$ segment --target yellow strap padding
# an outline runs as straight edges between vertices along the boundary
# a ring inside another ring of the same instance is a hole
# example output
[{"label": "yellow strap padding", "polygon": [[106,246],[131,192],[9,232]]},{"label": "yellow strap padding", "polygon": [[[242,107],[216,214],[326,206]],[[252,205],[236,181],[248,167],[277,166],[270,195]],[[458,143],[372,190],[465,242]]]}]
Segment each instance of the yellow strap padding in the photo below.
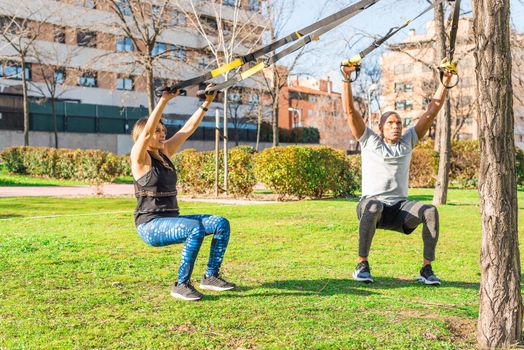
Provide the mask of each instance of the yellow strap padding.
[{"label": "yellow strap padding", "polygon": [[241,79],[243,80],[255,74],[264,68],[265,68],[265,64],[266,63],[262,62],[258,64],[245,71],[240,74]]},{"label": "yellow strap padding", "polygon": [[458,75],[459,73],[455,62],[450,62],[452,63],[445,63],[440,65],[440,68],[447,70],[453,73],[454,74]]},{"label": "yellow strap padding", "polygon": [[212,71],[211,72],[212,77],[216,77],[242,65],[242,60],[240,59],[236,59],[233,61],[229,62],[229,63],[217,68]]},{"label": "yellow strap padding", "polygon": [[359,65],[361,61],[362,58],[359,53],[353,57],[349,59],[345,60],[344,59],[341,63],[342,66],[352,66]]}]

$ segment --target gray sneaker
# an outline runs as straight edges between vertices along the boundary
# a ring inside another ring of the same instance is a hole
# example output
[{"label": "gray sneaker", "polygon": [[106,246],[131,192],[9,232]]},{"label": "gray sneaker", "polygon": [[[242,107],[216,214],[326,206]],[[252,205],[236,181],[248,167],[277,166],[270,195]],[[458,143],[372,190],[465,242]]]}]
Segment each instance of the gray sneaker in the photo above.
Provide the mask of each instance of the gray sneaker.
[{"label": "gray sneaker", "polygon": [[180,284],[177,282],[175,282],[172,289],[171,294],[174,298],[176,298],[189,301],[197,301],[201,299],[204,295],[196,290],[189,282]]},{"label": "gray sneaker", "polygon": [[427,285],[440,285],[441,283],[439,279],[434,273],[430,264],[429,264],[425,266],[420,270],[420,274],[417,278],[417,282],[418,281]]},{"label": "gray sneaker", "polygon": [[358,263],[355,270],[352,275],[353,279],[357,280],[358,281],[368,283],[372,283],[373,279],[370,272],[370,267],[368,261],[364,261],[359,263]]},{"label": "gray sneaker", "polygon": [[202,289],[217,291],[222,291],[231,290],[233,289],[237,287],[232,283],[226,281],[218,276],[208,276],[204,275],[201,282],[200,287]]}]

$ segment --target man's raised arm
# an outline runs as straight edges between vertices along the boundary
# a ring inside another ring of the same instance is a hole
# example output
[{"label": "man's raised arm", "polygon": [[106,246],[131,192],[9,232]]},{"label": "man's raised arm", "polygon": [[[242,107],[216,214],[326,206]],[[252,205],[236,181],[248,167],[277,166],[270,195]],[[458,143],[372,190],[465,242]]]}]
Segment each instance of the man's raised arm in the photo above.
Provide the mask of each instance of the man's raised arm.
[{"label": "man's raised arm", "polygon": [[354,105],[351,86],[349,79],[351,73],[355,70],[355,66],[343,66],[342,69],[342,73],[344,77],[343,90],[343,105],[344,111],[347,116],[348,123],[351,129],[353,135],[358,141],[366,129],[365,123],[361,115],[355,107]]}]

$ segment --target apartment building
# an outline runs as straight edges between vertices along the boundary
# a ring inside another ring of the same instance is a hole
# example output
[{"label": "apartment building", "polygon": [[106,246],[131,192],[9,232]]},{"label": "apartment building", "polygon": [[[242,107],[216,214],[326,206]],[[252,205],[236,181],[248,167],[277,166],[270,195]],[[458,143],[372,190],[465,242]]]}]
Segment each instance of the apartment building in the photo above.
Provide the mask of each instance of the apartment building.
[{"label": "apartment building", "polygon": [[293,76],[288,79],[288,86],[284,87],[281,91],[279,102],[279,127],[289,129],[297,127],[313,127],[319,129],[320,139],[320,144],[327,145],[346,151],[354,151],[357,147],[357,143],[351,132],[348,124],[343,112],[341,93],[333,91],[333,83],[329,77],[326,79],[318,79],[308,76]]},{"label": "apartment building", "polygon": [[[435,27],[434,22],[429,22],[426,27],[426,33],[418,34],[412,29],[405,41],[390,46],[390,49],[381,57],[381,66],[383,74],[382,85],[382,110],[397,110],[404,118],[404,122],[406,126],[413,124],[422,110],[426,108],[438,85],[438,77],[432,67],[440,61],[436,59],[435,40]],[[456,139],[478,139],[479,135],[478,120],[478,112],[476,106],[477,96],[475,70],[473,23],[472,18],[460,18],[459,27],[454,58],[458,63],[458,69],[460,73],[460,81],[456,87],[448,91],[451,98],[452,128],[452,136]],[[515,139],[517,146],[524,148],[524,86],[522,82],[524,71],[521,66],[524,55],[524,35],[513,34],[513,73],[515,128]]]},{"label": "apartment building", "polygon": [[[0,0],[0,22],[4,31],[14,19],[25,27],[24,37],[37,36],[26,55],[27,68],[22,72],[20,57],[12,46],[0,37],[0,94],[15,101],[0,105],[0,131],[20,130],[21,111],[12,108],[19,105],[22,73],[29,82],[29,95],[35,98],[45,97],[63,105],[57,118],[64,148],[71,144],[66,139],[78,139],[78,135],[65,135],[71,133],[98,134],[113,134],[120,139],[118,149],[107,147],[119,153],[127,153],[131,143],[129,131],[139,116],[147,115],[148,97],[147,93],[148,81],[152,81],[155,87],[167,85],[199,75],[217,66],[216,59],[223,60],[224,52],[220,51],[220,35],[226,38],[235,30],[243,32],[242,44],[233,49],[232,55],[241,55],[262,44],[260,38],[268,25],[261,12],[262,0],[223,0],[222,5],[214,5],[210,2],[198,0],[184,0],[168,2],[157,0],[146,1],[144,19],[131,7],[138,2],[123,0],[28,0],[22,1]],[[165,110],[165,122],[173,131],[180,127],[202,102],[196,94],[205,84],[188,88],[186,96],[177,97]],[[243,81],[235,90],[233,103],[239,115],[249,113],[264,93],[264,86],[256,78]],[[37,138],[38,132],[50,132],[48,108],[39,108],[33,101],[35,113],[31,113],[30,124],[34,141],[30,144],[47,146],[45,137]],[[123,19],[128,23],[143,21],[149,23],[148,31],[161,25],[149,56],[156,57],[153,61],[148,57],[147,43],[138,27],[124,25]],[[214,128],[215,109],[223,109],[219,98],[205,117],[200,129]],[[85,110],[94,110],[96,115],[67,115],[76,108],[67,108],[70,104],[85,105]],[[256,134],[256,125],[247,123],[239,124],[245,137]],[[0,148],[6,147],[8,142],[17,143],[18,136],[6,134]],[[149,64],[153,66],[153,76],[149,76],[145,67]],[[194,135],[200,137],[207,134],[204,129]],[[220,19],[214,6],[220,6]],[[12,37],[18,35],[13,29]],[[112,128],[105,128],[110,123]]]}]

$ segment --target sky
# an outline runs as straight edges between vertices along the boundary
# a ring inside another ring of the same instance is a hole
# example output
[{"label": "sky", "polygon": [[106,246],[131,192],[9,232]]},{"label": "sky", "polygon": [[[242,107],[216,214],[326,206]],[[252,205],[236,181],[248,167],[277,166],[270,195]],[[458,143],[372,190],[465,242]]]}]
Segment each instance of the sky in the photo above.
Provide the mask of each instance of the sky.
[{"label": "sky", "polygon": [[[308,45],[319,45],[314,54],[303,57],[296,68],[296,72],[310,74],[316,77],[323,77],[330,76],[335,82],[340,80],[339,65],[342,59],[351,57],[370,44],[373,40],[372,36],[383,35],[392,27],[402,24],[424,10],[428,5],[427,0],[382,0],[374,5],[323,36],[319,42],[313,42]],[[289,19],[280,34],[285,35],[299,29],[331,14],[357,1],[355,0],[330,0],[326,1],[312,0],[298,0],[294,9],[289,11]],[[414,29],[418,35],[425,32],[426,24],[433,19],[433,12],[429,11],[400,32],[387,42],[390,43],[402,41],[407,35],[410,29]],[[524,33],[524,0],[510,0],[512,25],[519,33]],[[472,17],[470,0],[462,0],[461,5],[461,13]],[[377,60],[384,48],[373,52],[366,60]],[[335,90],[339,90],[339,84],[335,83]],[[366,36],[361,35],[364,32]],[[285,59],[282,63],[286,63]]]}]

